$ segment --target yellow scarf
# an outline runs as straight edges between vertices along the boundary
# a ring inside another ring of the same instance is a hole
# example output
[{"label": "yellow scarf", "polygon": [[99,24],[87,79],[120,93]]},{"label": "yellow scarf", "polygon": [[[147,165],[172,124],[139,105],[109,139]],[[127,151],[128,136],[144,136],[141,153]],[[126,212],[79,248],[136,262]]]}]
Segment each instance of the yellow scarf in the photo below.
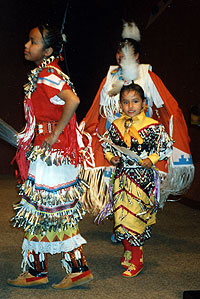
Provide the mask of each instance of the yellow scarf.
[{"label": "yellow scarf", "polygon": [[142,138],[139,134],[137,130],[134,126],[133,123],[139,120],[141,120],[141,116],[142,118],[144,113],[143,110],[139,115],[132,117],[130,117],[123,113],[121,117],[121,118],[124,122],[125,131],[124,134],[123,139],[124,137],[124,141],[127,145],[129,148],[131,145],[131,137],[133,137],[137,140],[139,144],[141,144],[143,143],[143,139]]}]

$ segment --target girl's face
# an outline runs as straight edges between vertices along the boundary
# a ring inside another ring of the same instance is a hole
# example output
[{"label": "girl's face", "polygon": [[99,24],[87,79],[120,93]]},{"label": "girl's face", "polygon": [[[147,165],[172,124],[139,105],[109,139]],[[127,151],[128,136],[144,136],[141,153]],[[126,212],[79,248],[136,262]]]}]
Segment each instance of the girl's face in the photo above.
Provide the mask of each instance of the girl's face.
[{"label": "girl's face", "polygon": [[41,63],[44,57],[49,56],[48,50],[50,48],[44,49],[44,42],[41,34],[38,28],[36,27],[31,30],[29,36],[29,40],[25,45],[24,56],[26,60],[35,62],[38,66]]},{"label": "girl's face", "polygon": [[145,106],[145,99],[143,102],[138,92],[137,92],[133,90],[128,91],[128,90],[122,94],[120,102],[120,106],[122,110],[127,116],[132,117],[133,117],[139,114],[144,106]]}]

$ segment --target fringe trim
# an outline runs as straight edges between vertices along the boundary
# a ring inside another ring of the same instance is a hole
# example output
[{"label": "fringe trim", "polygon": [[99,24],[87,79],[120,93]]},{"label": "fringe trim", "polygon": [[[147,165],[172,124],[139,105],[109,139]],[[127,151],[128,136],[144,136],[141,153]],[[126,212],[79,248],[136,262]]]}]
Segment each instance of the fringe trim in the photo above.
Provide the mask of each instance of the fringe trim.
[{"label": "fringe trim", "polygon": [[46,163],[48,167],[49,166],[56,165],[56,166],[64,164],[73,164],[74,166],[75,162],[74,159],[72,159],[69,155],[70,153],[65,150],[59,149],[61,150],[51,149],[51,151],[46,151],[39,146],[33,146],[26,154],[26,156],[29,161],[37,161],[35,160],[40,159]]},{"label": "fringe trim", "polygon": [[116,117],[115,114],[116,113],[120,111],[119,103],[118,105],[119,99],[115,100],[115,97],[107,97],[107,103],[103,105],[101,103],[100,105],[100,109],[99,109],[101,117],[114,121]]},{"label": "fringe trim", "polygon": [[171,195],[176,196],[184,193],[189,189],[194,178],[195,169],[194,165],[188,166],[181,166],[175,167],[172,165],[170,165],[169,169],[167,174],[163,173],[160,173],[162,178],[161,186],[160,191],[160,203],[158,207],[163,208],[166,201],[170,194]]},{"label": "fringe trim", "polygon": [[85,181],[86,181],[89,186],[89,188],[83,195],[80,201],[81,201],[83,205],[83,209],[87,212],[92,213],[90,214],[96,215],[105,208],[105,207],[107,203],[107,197],[108,187],[106,183],[105,184],[105,179],[104,175],[105,167],[95,168],[90,168],[84,169],[86,168],[81,167],[79,173],[80,178]]},{"label": "fringe trim", "polygon": [[[86,169],[82,168],[80,170],[80,177],[87,182],[90,187],[84,194],[81,199],[82,204],[85,211],[97,216],[98,223],[101,220],[103,215],[105,216],[105,211],[107,211],[106,215],[108,214],[112,214],[112,209],[110,205],[109,187],[105,181],[104,172],[105,168],[96,168],[95,169],[89,168]],[[185,193],[189,189],[194,178],[194,174],[195,170],[194,165],[189,166],[175,167],[172,165],[169,166],[169,173],[159,172],[161,179],[160,187],[160,191],[159,208],[163,208],[165,203],[170,195],[179,195]]]},{"label": "fringe trim", "polygon": [[80,200],[82,196],[86,189],[87,185],[80,178],[75,185],[68,188],[63,192],[57,191],[59,192],[38,191],[32,186],[32,182],[28,180],[26,183],[19,187],[20,191],[19,194],[23,197],[20,203],[14,205],[14,210],[16,211],[16,215],[11,219],[14,227],[23,227],[25,232],[29,232],[31,234],[41,234],[45,236],[46,232],[51,230],[58,231],[65,230],[69,226],[73,227],[77,225],[77,224],[85,213],[82,207]]}]

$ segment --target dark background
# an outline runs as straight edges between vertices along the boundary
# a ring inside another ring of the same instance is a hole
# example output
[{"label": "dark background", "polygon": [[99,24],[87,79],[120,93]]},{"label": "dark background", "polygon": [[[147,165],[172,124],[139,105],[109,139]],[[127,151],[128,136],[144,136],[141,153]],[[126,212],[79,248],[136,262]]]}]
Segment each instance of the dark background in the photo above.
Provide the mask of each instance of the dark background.
[{"label": "dark background", "polygon": [[[68,35],[65,54],[67,63],[64,67],[64,71],[69,70],[71,79],[82,102],[77,111],[77,118],[79,122],[85,115],[92,103],[101,81],[107,72],[109,65],[115,64],[115,43],[121,38],[122,19],[135,21],[140,29],[142,38],[140,63],[148,63],[153,66],[153,70],[163,81],[166,86],[178,102],[184,114],[187,123],[190,131],[190,106],[199,103],[199,67],[200,63],[199,52],[199,35],[200,1],[196,0],[175,0],[171,1],[147,0],[104,0],[89,1],[74,0],[68,1],[60,0],[9,0],[0,2],[0,53],[1,61],[0,65],[1,99],[0,117],[19,131],[24,125],[23,102],[23,85],[26,81],[28,71],[35,66],[25,61],[23,55],[24,46],[30,29],[41,22],[53,22],[61,26],[66,6],[69,2],[64,32]],[[0,139],[0,174],[10,174],[14,172],[14,167],[9,165],[15,153],[15,149]],[[191,146],[193,159],[197,159],[197,146],[192,144],[192,139]],[[159,6],[168,2],[166,9],[160,14]],[[149,19],[152,14],[157,18],[148,26]],[[199,132],[195,131],[195,136],[199,136]]]}]

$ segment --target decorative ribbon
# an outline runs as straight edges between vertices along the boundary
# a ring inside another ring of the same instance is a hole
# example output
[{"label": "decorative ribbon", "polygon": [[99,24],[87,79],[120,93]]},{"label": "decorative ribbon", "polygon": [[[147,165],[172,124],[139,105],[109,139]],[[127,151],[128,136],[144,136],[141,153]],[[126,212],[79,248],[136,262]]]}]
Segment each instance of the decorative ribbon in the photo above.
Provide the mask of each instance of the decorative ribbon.
[{"label": "decorative ribbon", "polygon": [[131,137],[133,137],[137,140],[139,144],[141,144],[143,143],[143,139],[142,138],[139,134],[136,128],[134,127],[133,122],[135,120],[137,120],[137,116],[131,118],[125,115],[123,115],[123,117],[125,120],[124,124],[125,130],[124,137],[123,135],[124,141],[128,147],[131,147]]}]

